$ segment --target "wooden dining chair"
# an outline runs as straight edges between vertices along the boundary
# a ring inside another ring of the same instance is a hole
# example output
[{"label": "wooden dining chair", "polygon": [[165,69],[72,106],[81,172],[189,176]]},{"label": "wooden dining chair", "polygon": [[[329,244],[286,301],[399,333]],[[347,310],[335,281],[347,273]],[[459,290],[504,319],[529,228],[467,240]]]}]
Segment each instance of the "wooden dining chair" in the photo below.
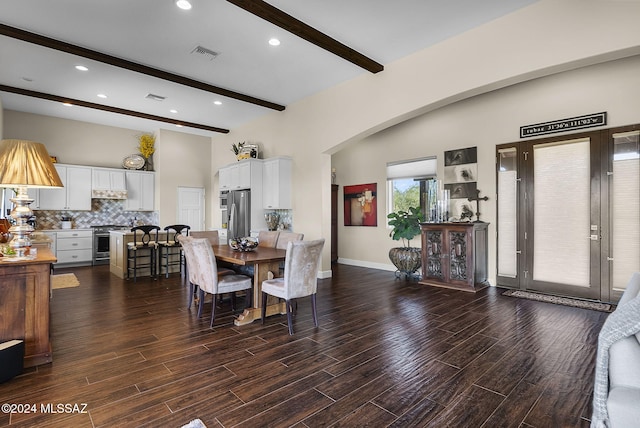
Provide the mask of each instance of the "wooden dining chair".
[{"label": "wooden dining chair", "polygon": [[138,271],[142,269],[148,269],[152,278],[156,279],[157,249],[159,226],[151,225],[135,226],[131,230],[133,233],[133,241],[127,244],[127,280],[133,275],[134,283],[137,279]]},{"label": "wooden dining chair", "polygon": [[209,240],[205,238],[196,238],[183,236],[179,236],[178,239],[182,246],[189,266],[188,273],[190,283],[199,288],[198,295],[199,299],[198,310],[198,317],[201,317],[206,292],[213,295],[211,320],[210,327],[212,327],[215,320],[216,298],[219,294],[232,293],[232,310],[235,310],[235,292],[245,290],[245,307],[251,306],[251,296],[252,282],[251,278],[243,275],[227,275],[219,277],[217,271],[216,258]]},{"label": "wooden dining chair", "polygon": [[262,305],[261,312],[263,325],[266,316],[267,294],[285,300],[289,333],[293,336],[293,305],[296,300],[302,297],[311,296],[312,309],[314,324],[318,328],[318,322],[316,302],[317,284],[317,278],[322,250],[325,240],[320,239],[311,241],[289,241],[287,245],[284,273],[283,277],[262,281]]},{"label": "wooden dining chair", "polygon": [[177,239],[177,235],[182,235],[189,236],[190,226],[186,225],[176,224],[167,226],[163,229],[166,233],[166,240],[158,242],[159,267],[161,276],[163,265],[165,270],[165,277],[168,278],[170,266],[178,266],[180,275],[182,275],[183,266],[185,263],[184,255],[181,247]]}]

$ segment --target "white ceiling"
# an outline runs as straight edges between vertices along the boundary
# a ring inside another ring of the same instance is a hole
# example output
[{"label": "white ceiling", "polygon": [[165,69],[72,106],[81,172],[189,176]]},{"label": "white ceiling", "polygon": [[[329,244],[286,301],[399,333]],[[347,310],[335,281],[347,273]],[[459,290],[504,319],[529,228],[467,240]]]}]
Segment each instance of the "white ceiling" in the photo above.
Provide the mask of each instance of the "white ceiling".
[{"label": "white ceiling", "polygon": [[[344,81],[369,72],[281,29],[224,0],[191,0],[193,7],[190,11],[179,10],[171,0],[21,0],[0,2],[0,23],[224,88],[285,106]],[[0,35],[0,84],[190,122],[231,130],[272,110],[29,43]],[[538,0],[269,0],[270,4],[384,65],[533,3]],[[174,125],[76,106],[68,107],[56,102],[0,91],[3,108],[145,131],[163,128],[176,130]],[[198,44],[216,52],[220,55],[212,60],[190,53]],[[179,131],[212,136],[214,132],[185,127]],[[166,97],[163,102],[146,99],[148,92]],[[277,47],[269,46],[268,39],[278,37],[282,43]],[[81,72],[74,69],[77,64],[87,65],[89,71]],[[97,98],[98,93],[107,94],[107,99]],[[221,106],[213,105],[215,100],[223,101]]]}]

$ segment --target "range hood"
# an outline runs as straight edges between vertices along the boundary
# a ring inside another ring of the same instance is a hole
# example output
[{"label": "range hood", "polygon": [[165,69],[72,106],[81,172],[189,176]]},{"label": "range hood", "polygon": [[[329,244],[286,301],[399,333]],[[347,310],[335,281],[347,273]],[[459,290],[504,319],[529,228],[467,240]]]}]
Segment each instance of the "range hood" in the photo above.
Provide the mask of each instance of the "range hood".
[{"label": "range hood", "polygon": [[127,199],[127,190],[92,190],[92,199],[116,199],[120,200]]}]

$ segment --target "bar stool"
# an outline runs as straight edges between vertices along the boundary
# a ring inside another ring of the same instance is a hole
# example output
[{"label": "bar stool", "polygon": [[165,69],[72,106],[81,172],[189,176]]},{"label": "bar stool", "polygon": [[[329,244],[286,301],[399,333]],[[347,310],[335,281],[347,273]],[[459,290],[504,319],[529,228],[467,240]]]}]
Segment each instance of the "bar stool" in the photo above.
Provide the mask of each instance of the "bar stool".
[{"label": "bar stool", "polygon": [[127,244],[127,279],[131,278],[131,273],[133,273],[134,283],[137,279],[138,269],[149,269],[151,278],[156,279],[156,263],[159,226],[151,225],[135,226],[131,230],[133,233],[133,241]]},{"label": "bar stool", "polygon": [[186,225],[169,225],[164,228],[166,235],[166,240],[158,242],[159,259],[160,275],[162,275],[163,264],[165,271],[165,277],[168,278],[170,266],[179,266],[180,275],[182,275],[183,267],[186,263],[181,245],[176,238],[180,235],[189,236],[190,226]]}]

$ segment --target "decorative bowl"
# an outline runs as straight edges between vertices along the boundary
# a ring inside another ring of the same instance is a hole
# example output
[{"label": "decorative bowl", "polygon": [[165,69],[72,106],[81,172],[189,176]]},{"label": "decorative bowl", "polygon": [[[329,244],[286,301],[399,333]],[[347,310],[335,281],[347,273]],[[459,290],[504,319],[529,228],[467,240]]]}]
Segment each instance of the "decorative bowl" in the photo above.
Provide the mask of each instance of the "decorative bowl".
[{"label": "decorative bowl", "polygon": [[240,251],[244,252],[253,251],[258,246],[258,242],[257,238],[249,237],[242,237],[238,238],[233,238],[229,239],[229,246],[235,251]]}]

